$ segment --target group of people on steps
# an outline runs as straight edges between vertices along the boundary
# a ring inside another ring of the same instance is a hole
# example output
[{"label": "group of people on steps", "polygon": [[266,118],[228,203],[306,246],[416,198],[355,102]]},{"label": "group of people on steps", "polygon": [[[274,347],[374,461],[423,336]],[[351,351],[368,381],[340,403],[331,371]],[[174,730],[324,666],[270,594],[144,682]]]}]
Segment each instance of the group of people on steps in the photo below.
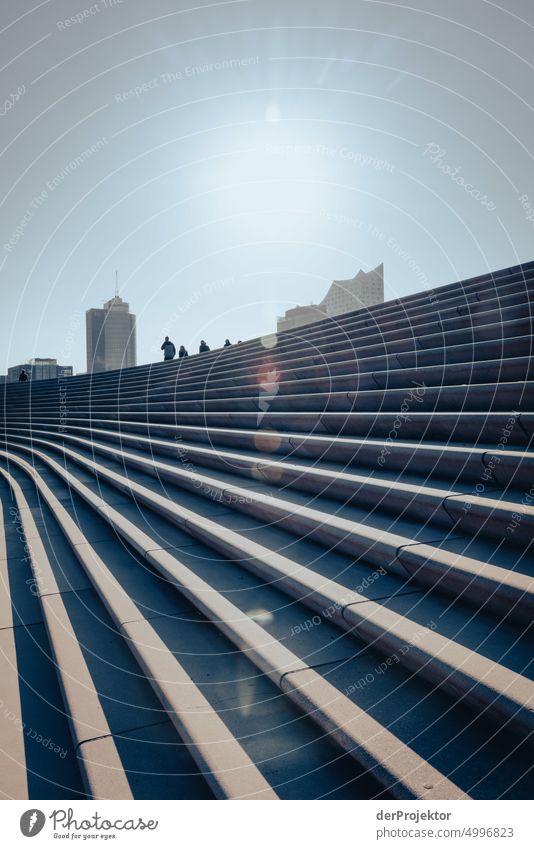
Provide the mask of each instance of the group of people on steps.
[{"label": "group of people on steps", "polygon": [[[172,342],[167,335],[161,347],[164,355],[164,361],[169,361],[174,359],[176,355],[176,348],[173,342]],[[201,340],[199,347],[199,353],[209,352],[211,349],[205,340]],[[179,359],[189,356],[188,352],[183,344],[179,346],[178,355]],[[226,339],[223,347],[230,347],[232,344],[229,339]],[[239,339],[238,345],[241,341]]]}]

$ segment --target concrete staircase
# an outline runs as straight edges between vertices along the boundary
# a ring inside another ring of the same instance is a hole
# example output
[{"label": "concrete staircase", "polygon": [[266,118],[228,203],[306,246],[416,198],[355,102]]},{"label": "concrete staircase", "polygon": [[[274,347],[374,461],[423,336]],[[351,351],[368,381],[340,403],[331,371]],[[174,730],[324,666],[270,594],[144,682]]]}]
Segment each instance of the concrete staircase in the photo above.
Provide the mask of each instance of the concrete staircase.
[{"label": "concrete staircase", "polygon": [[2,395],[0,462],[2,603],[1,615],[0,793],[7,798],[420,798],[532,798],[533,785],[534,450],[533,262],[188,359],[60,381],[6,386]]}]

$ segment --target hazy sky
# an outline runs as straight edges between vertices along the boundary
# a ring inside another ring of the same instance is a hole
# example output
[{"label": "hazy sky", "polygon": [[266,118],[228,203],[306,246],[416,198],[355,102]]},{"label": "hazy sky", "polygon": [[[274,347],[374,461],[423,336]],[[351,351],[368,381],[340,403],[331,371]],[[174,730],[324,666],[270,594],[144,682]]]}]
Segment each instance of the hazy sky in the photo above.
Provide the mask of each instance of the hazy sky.
[{"label": "hazy sky", "polygon": [[531,0],[507,0],[503,5],[485,0],[392,0],[239,0],[206,3],[195,0],[43,0],[0,0],[0,287],[0,371],[31,356],[52,356],[85,371],[85,312],[113,295],[115,269],[119,270],[121,293],[138,317],[138,362],[157,360],[164,333],[195,351],[202,336],[214,346],[272,331],[285,308],[320,300],[332,279],[346,278],[385,262],[386,298],[394,297],[534,258],[533,77],[534,5]]}]

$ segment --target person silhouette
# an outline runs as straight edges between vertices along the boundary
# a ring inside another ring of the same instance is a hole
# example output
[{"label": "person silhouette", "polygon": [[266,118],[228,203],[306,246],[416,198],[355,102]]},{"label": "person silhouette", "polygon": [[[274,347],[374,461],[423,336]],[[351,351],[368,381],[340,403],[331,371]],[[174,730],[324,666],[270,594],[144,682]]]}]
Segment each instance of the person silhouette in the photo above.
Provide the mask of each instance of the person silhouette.
[{"label": "person silhouette", "polygon": [[189,357],[188,356],[188,352],[183,344],[180,346],[178,354],[179,358]]},{"label": "person silhouette", "polygon": [[224,343],[224,347],[228,347],[232,344],[229,339],[226,339]]},{"label": "person silhouette", "polygon": [[19,375],[18,381],[21,382],[27,382],[29,379],[27,372],[23,369],[22,369]]},{"label": "person silhouette", "polygon": [[166,336],[164,341],[160,349],[164,352],[164,361],[169,361],[174,359],[176,352],[175,346],[170,340],[168,336]]},{"label": "person silhouette", "polygon": [[210,348],[205,341],[206,340],[201,340],[199,347],[199,353],[202,353],[210,351]]}]

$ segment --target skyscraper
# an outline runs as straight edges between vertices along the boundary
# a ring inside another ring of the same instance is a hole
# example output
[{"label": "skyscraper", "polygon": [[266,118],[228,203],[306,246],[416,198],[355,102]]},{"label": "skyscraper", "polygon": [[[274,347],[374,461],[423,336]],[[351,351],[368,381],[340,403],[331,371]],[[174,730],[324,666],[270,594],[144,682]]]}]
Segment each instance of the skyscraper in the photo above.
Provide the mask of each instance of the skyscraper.
[{"label": "skyscraper", "polygon": [[136,336],[136,317],[129,312],[129,304],[121,299],[116,287],[115,296],[103,305],[103,309],[93,308],[86,311],[86,328],[87,372],[98,372],[132,367],[137,365]]}]

